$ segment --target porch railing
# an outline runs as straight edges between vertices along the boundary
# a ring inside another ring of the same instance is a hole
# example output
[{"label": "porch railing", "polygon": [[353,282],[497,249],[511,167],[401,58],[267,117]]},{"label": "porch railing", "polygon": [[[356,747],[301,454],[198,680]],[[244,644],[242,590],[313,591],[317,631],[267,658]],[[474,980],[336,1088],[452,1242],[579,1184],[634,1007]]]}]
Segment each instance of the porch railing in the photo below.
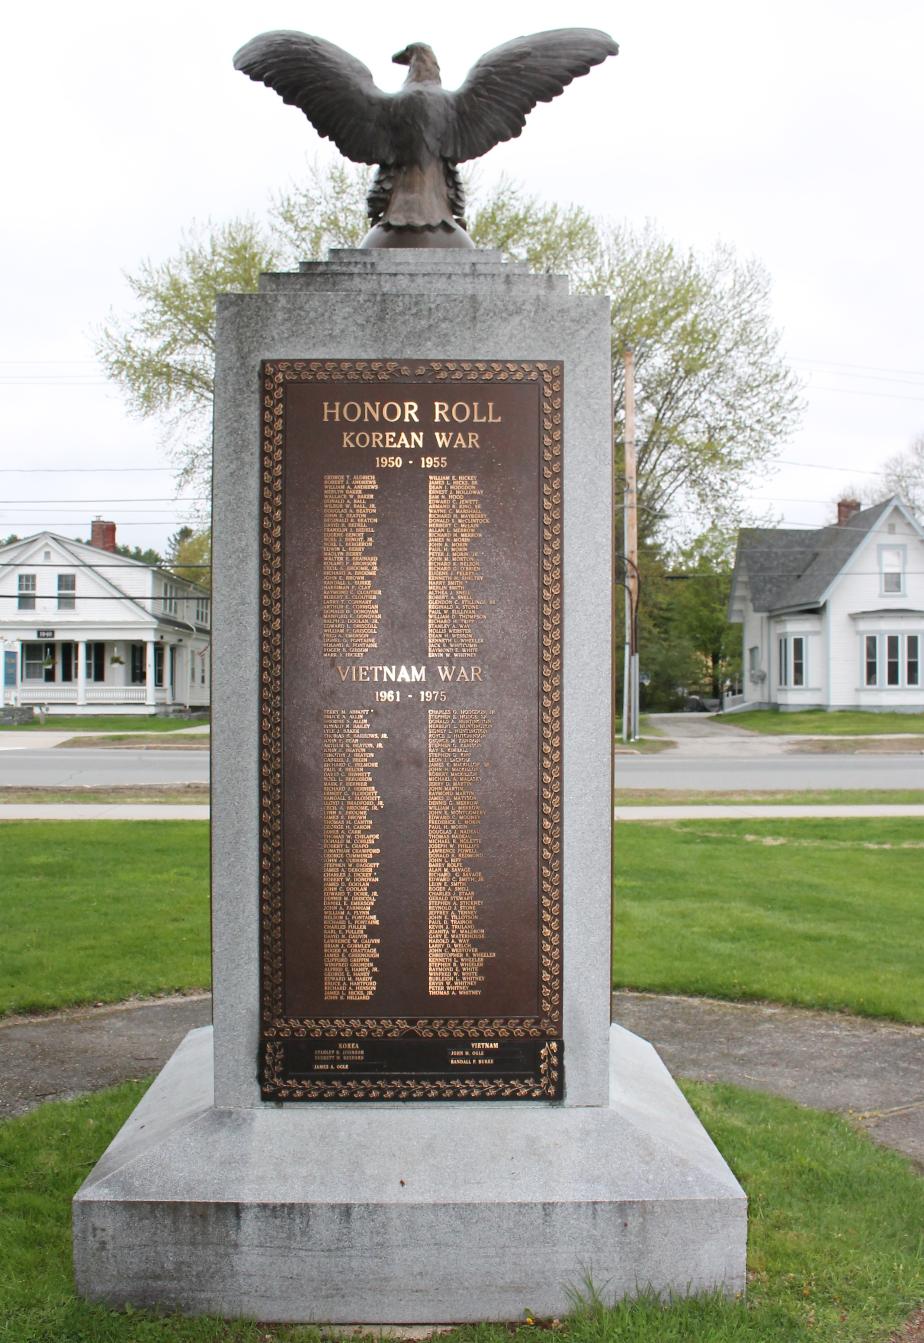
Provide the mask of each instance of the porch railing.
[{"label": "porch railing", "polygon": [[[47,684],[42,686],[30,686],[20,685],[16,693],[20,705],[59,704],[77,704],[77,687],[73,684]],[[87,684],[84,701],[88,704],[142,704],[146,702],[144,685],[114,686]],[[154,692],[154,703],[159,704],[166,702],[165,688],[157,687]],[[8,688],[4,697],[8,703],[12,702],[12,690]]]}]

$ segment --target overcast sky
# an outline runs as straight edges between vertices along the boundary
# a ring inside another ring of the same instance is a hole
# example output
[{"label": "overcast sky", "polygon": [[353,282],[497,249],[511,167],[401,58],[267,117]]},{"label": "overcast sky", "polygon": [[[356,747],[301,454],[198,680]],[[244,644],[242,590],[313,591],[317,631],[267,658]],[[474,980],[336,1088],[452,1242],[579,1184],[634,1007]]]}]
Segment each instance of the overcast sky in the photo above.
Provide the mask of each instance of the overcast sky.
[{"label": "overcast sky", "polygon": [[409,40],[429,41],[440,59],[445,85],[455,88],[481,52],[517,34],[571,23],[608,29],[622,52],[531,115],[522,137],[481,160],[486,184],[503,173],[550,200],[578,202],[597,214],[638,224],[649,218],[678,243],[704,249],[720,239],[767,265],[785,353],[806,383],[807,410],[801,431],[780,449],[781,464],[752,500],[792,525],[828,522],[832,498],[924,431],[924,310],[921,58],[924,10],[920,0],[881,0],[876,9],[850,0],[704,0],[650,0],[621,8],[593,0],[564,8],[561,3],[436,5],[414,1],[329,5],[161,0],[156,6],[95,0],[39,7],[9,6],[3,19],[7,58],[0,93],[4,128],[3,301],[0,337],[0,535],[50,529],[84,537],[97,511],[118,521],[120,540],[160,547],[183,518],[156,424],[131,420],[93,361],[92,333],[111,309],[124,312],[131,300],[122,272],[169,256],[189,222],[263,213],[269,194],[297,182],[308,159],[327,151],[302,114],[231,69],[233,51],[257,32],[282,27],[314,32],[344,46],[369,65],[381,87],[396,88],[406,74],[389,57]]}]

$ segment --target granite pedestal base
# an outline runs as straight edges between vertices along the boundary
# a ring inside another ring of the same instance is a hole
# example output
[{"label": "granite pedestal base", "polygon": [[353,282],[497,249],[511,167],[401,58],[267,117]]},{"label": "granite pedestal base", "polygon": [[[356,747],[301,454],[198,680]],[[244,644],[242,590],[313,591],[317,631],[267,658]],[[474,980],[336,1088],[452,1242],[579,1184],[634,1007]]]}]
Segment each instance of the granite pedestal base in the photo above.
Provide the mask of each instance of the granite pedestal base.
[{"label": "granite pedestal base", "polygon": [[572,1107],[527,1103],[412,1103],[401,1105],[270,1105],[257,1109],[216,1109],[212,1103],[212,1029],[191,1031],[79,1191],[74,1202],[74,1254],[78,1290],[91,1301],[274,1321],[428,1323],[521,1319],[525,1307],[544,1317],[561,1315],[588,1281],[608,1301],[651,1288],[659,1293],[742,1292],[745,1280],[746,1196],[649,1044],[618,1027],[612,1027],[610,1105]]}]

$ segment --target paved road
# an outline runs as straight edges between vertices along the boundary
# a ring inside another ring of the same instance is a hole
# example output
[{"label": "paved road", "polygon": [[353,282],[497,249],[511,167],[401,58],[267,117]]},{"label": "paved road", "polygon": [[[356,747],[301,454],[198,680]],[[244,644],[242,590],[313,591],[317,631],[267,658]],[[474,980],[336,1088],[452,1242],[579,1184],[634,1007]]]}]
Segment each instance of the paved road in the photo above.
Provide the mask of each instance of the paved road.
[{"label": "paved road", "polygon": [[685,789],[711,791],[764,790],[796,791],[822,789],[924,789],[924,755],[861,756],[839,755],[762,756],[754,759],[681,756],[679,751],[672,750],[649,756],[617,756],[615,771],[616,789]]},{"label": "paved road", "polygon": [[47,748],[7,748],[0,740],[0,786],[40,786],[51,787],[135,784],[165,784],[209,781],[209,752],[205,750],[174,750]]}]

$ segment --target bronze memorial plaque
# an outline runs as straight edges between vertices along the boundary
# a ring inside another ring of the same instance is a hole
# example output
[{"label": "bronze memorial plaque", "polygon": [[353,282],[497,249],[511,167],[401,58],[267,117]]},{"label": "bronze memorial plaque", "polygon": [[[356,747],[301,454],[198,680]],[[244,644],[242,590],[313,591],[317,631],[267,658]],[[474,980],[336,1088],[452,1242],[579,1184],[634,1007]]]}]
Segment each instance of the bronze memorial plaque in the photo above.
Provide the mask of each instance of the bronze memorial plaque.
[{"label": "bronze memorial plaque", "polygon": [[261,1083],[263,1098],[282,1101],[561,1098],[563,1083],[561,1008],[561,366],[552,362],[276,360],[263,364],[261,631]]}]

